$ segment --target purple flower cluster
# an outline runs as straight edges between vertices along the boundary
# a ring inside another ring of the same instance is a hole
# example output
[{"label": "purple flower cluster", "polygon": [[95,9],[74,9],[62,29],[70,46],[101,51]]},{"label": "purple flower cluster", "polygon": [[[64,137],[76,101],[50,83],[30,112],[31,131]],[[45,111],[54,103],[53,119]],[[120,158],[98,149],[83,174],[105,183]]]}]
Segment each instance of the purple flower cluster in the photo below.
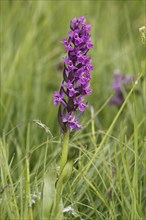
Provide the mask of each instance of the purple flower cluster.
[{"label": "purple flower cluster", "polygon": [[131,89],[132,83],[136,82],[135,81],[135,78],[131,76],[127,75],[123,76],[120,71],[121,70],[115,70],[114,77],[113,89],[115,90],[116,94],[116,96],[111,99],[109,103],[110,105],[114,105],[118,107],[119,108],[121,107],[125,99],[124,100],[124,96],[123,89],[127,91]]},{"label": "purple flower cluster", "polygon": [[84,99],[85,95],[89,95],[93,92],[90,88],[90,79],[91,81],[90,71],[92,71],[94,67],[91,65],[92,59],[87,56],[87,52],[94,46],[91,42],[91,35],[88,33],[91,29],[91,25],[85,25],[86,20],[84,16],[79,18],[73,18],[70,24],[71,31],[68,32],[69,39],[63,39],[63,43],[69,55],[64,59],[64,63],[63,80],[61,85],[60,92],[55,92],[54,97],[54,105],[56,106],[60,104],[58,115],[58,119],[61,126],[64,132],[69,128],[71,132],[73,129],[78,130],[82,127],[79,123],[79,119],[88,106],[87,103],[84,103]]}]

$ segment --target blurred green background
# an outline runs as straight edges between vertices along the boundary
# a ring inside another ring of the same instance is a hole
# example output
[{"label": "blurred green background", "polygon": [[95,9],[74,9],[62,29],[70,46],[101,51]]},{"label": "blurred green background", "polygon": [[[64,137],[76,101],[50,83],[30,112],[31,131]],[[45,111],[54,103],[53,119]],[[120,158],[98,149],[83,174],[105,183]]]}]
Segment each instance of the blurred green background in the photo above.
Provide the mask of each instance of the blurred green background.
[{"label": "blurred green background", "polygon": [[[93,60],[93,64],[95,68],[92,74],[91,86],[93,90],[93,95],[87,98],[89,103],[94,106],[96,112],[113,92],[112,88],[113,76],[114,70],[118,68],[124,73],[128,73],[136,77],[140,70],[144,56],[144,48],[141,43],[140,36],[138,28],[144,25],[145,13],[145,1],[139,1],[71,1],[31,1],[1,1],[1,132],[12,134],[13,140],[16,138],[18,142],[22,142],[25,134],[25,129],[28,122],[35,119],[39,119],[48,126],[54,135],[58,135],[60,130],[57,121],[57,113],[58,109],[53,106],[53,95],[54,91],[59,89],[62,79],[62,58],[66,56],[64,48],[60,41],[66,37],[69,30],[70,20],[75,17],[86,16],[87,22],[93,25],[91,33],[92,35],[92,41],[95,45],[90,54]],[[100,114],[96,123],[98,128],[106,129],[113,119],[116,109],[108,106]],[[37,143],[43,142],[44,132],[34,126],[34,131],[32,139]],[[83,124],[89,119],[90,115],[89,109],[84,115]]]},{"label": "blurred green background", "polygon": [[[8,174],[11,174],[16,192],[15,198],[19,207],[21,216],[23,216],[23,204],[25,173],[24,174],[25,160],[27,156],[26,147],[30,146],[30,181],[31,193],[36,191],[44,193],[43,198],[33,211],[34,219],[38,219],[38,213],[43,217],[42,201],[44,199],[44,210],[48,211],[48,204],[54,195],[55,185],[60,157],[61,147],[60,129],[57,120],[58,108],[54,107],[53,100],[54,91],[58,91],[62,81],[62,71],[63,59],[66,55],[64,45],[60,42],[67,37],[71,18],[85,16],[88,24],[92,24],[92,40],[94,47],[89,53],[95,67],[92,73],[91,87],[93,91],[92,95],[87,97],[88,103],[93,106],[94,112],[97,112],[113,93],[112,87],[114,70],[119,68],[122,73],[132,75],[136,78],[143,69],[145,56],[145,50],[138,28],[145,25],[145,12],[146,6],[145,1],[136,0],[126,1],[92,1],[88,0],[78,1],[52,1],[28,1],[0,0],[1,33],[0,43],[1,49],[1,77],[0,114],[0,130],[2,137],[0,156],[1,170],[0,197],[2,218],[12,218],[13,210],[13,200],[8,200],[10,194]],[[132,94],[123,111],[109,133],[105,133],[113,121],[118,109],[106,104],[91,123],[91,112],[90,108],[84,113],[81,124],[86,127],[73,135],[70,141],[70,155],[76,157],[72,177],[65,188],[63,196],[65,206],[73,205],[76,211],[80,213],[81,219],[96,219],[141,220],[145,213],[146,183],[145,170],[145,139],[146,129],[145,125],[146,93],[146,81],[144,80],[137,85],[139,91],[139,95]],[[30,138],[28,124],[36,119],[47,125],[55,138],[53,138],[34,123],[30,123]],[[98,148],[106,136],[107,140],[98,154]],[[90,164],[88,174],[83,176],[83,169]],[[12,212],[8,212],[12,201]],[[2,196],[2,190],[6,192]]]}]

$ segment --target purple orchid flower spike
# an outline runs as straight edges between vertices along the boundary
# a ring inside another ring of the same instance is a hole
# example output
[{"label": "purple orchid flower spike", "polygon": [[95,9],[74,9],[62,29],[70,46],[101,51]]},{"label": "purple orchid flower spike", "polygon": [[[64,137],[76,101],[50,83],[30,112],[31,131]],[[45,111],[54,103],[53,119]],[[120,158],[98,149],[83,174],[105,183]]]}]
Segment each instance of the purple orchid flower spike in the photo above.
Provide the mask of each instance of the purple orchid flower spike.
[{"label": "purple orchid flower spike", "polygon": [[80,124],[79,126],[79,120],[81,116],[88,106],[87,103],[84,103],[84,97],[91,94],[92,90],[90,88],[90,81],[91,79],[90,72],[95,68],[91,65],[92,59],[86,55],[88,51],[93,48],[93,44],[91,42],[91,35],[88,33],[91,29],[91,25],[86,25],[86,19],[84,16],[79,18],[73,18],[70,24],[71,31],[68,32],[68,39],[64,38],[66,39],[62,40],[68,54],[68,56],[64,59],[64,63],[63,80],[61,85],[60,92],[55,92],[54,97],[54,106],[60,105],[58,114],[58,118],[60,125],[64,132],[66,132],[68,127],[69,131],[82,129]]},{"label": "purple orchid flower spike", "polygon": [[132,85],[135,81],[135,78],[132,76],[126,75],[122,75],[120,71],[121,70],[115,70],[114,74],[114,78],[113,89],[114,89],[116,94],[115,97],[112,98],[109,103],[110,105],[114,105],[118,107],[119,108],[121,107],[125,99],[124,98],[123,90],[124,88],[127,92],[128,91],[130,90]]}]

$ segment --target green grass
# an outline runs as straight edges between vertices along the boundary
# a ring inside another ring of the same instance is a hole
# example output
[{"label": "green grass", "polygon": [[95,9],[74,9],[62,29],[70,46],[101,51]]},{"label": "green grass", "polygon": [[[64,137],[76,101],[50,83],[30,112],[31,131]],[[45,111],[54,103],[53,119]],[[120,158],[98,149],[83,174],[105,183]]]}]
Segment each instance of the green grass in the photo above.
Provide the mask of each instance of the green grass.
[{"label": "green grass", "polygon": [[[63,205],[71,210],[64,213],[65,219],[102,220],[146,220],[146,214],[146,112],[146,95],[145,60],[145,48],[141,41],[139,27],[145,25],[145,1],[139,1],[67,1],[63,0],[59,1],[0,1],[1,33],[1,81],[0,112],[0,130],[1,134],[0,149],[0,220],[11,219],[49,219],[55,195],[55,186],[61,154],[62,137],[57,120],[57,109],[53,104],[53,92],[59,89],[62,78],[62,71],[59,67],[64,55],[64,48],[60,41],[68,35],[69,23],[72,18],[84,15],[93,26],[91,31],[94,47],[90,54],[95,68],[92,74],[91,86],[94,92],[88,99],[89,107],[82,119],[83,130],[73,133],[69,145],[69,157],[74,157],[74,163],[72,175],[63,192]],[[113,73],[118,67],[124,74],[128,73],[136,78],[138,82],[126,96],[125,102],[119,111],[115,108],[108,105],[108,101],[113,93],[112,87]],[[40,127],[38,122],[33,120],[39,120],[48,127]],[[135,93],[138,88],[140,94]],[[31,205],[33,199],[35,203]]]}]

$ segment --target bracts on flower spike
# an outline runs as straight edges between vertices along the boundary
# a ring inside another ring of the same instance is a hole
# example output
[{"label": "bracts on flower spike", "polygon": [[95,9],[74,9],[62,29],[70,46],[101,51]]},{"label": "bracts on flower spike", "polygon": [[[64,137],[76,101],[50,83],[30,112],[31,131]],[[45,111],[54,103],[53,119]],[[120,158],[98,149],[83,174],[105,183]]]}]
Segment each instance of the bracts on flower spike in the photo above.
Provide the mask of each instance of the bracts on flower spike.
[{"label": "bracts on flower spike", "polygon": [[73,18],[70,24],[71,31],[68,32],[68,39],[64,39],[63,42],[64,45],[68,54],[68,55],[64,60],[64,64],[63,79],[60,90],[59,92],[55,92],[54,97],[54,104],[55,106],[59,105],[58,117],[59,123],[63,131],[66,132],[68,128],[71,132],[73,129],[77,130],[81,129],[81,125],[79,123],[80,118],[88,106],[88,105],[85,101],[85,95],[89,95],[93,92],[90,88],[90,82],[91,78],[90,73],[94,68],[91,64],[92,61],[90,57],[87,56],[87,52],[94,46],[91,42],[91,35],[88,33],[91,29],[91,25],[85,25],[86,20],[85,17],[81,17],[77,19]]}]

